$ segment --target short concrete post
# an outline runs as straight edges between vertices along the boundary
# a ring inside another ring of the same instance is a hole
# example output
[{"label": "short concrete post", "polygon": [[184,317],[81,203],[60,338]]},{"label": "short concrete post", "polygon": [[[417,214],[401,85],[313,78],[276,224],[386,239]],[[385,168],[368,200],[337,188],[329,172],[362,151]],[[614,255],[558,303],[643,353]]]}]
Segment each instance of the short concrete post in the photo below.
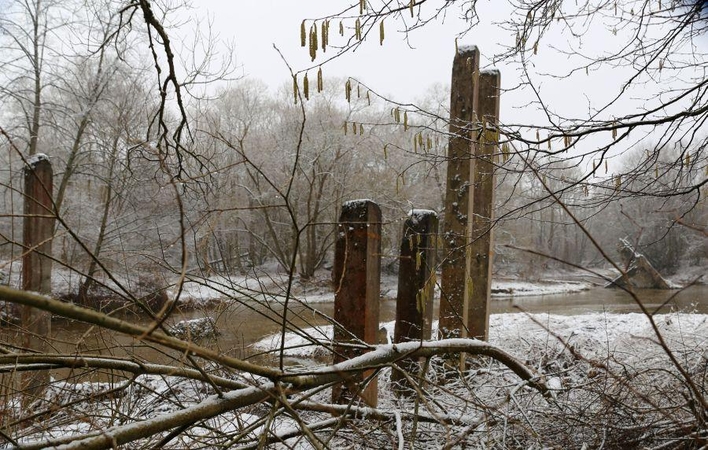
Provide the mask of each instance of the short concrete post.
[{"label": "short concrete post", "polygon": [[[344,203],[340,216],[335,247],[335,264],[333,274],[335,293],[334,318],[336,322],[334,334],[334,364],[365,353],[362,343],[374,345],[378,343],[380,291],[381,251],[381,210],[377,204],[368,200],[357,200]],[[362,382],[373,375],[373,371],[367,371],[362,374],[354,375],[345,383],[333,387],[333,403],[348,403],[356,395],[372,407],[377,405],[377,380],[375,376],[363,387]]]},{"label": "short concrete post", "polygon": [[478,115],[482,125],[482,131],[476,153],[473,189],[473,200],[471,207],[472,226],[470,239],[469,252],[470,257],[468,286],[469,294],[466,317],[468,336],[483,340],[488,340],[493,248],[493,233],[492,235],[495,178],[493,157],[498,150],[499,135],[498,130],[500,99],[500,88],[501,76],[498,70],[481,71],[479,79]]},{"label": "short concrete post", "polygon": [[[412,341],[428,340],[431,336],[432,319],[435,279],[438,218],[434,211],[424,210],[412,210],[404,225],[404,231],[401,243],[394,342],[398,343]],[[420,376],[421,366],[417,360],[406,358],[397,363],[402,370],[394,370],[391,375],[391,380],[399,394],[413,393],[416,391],[409,384],[404,372],[414,378]]]},{"label": "short concrete post", "polygon": [[465,286],[467,274],[466,261],[466,247],[469,237],[468,218],[471,193],[469,189],[474,163],[472,156],[474,154],[476,134],[475,127],[477,121],[475,113],[478,101],[477,88],[479,73],[479,50],[475,47],[461,47],[455,56],[452,71],[450,117],[450,137],[447,159],[447,181],[443,223],[443,242],[441,292],[439,320],[439,327],[443,338],[462,337],[464,330],[465,298],[467,294]]},{"label": "short concrete post", "polygon": [[[24,170],[25,185],[24,194],[23,247],[22,290],[51,294],[52,244],[55,222],[53,203],[53,171],[48,157],[39,154],[30,158],[29,164]],[[21,311],[21,322],[25,331],[24,346],[40,352],[46,351],[48,338],[51,330],[51,314],[28,306],[22,306]],[[49,371],[29,371],[22,376],[22,387],[26,397],[25,401],[29,402],[42,395],[49,382]]]}]

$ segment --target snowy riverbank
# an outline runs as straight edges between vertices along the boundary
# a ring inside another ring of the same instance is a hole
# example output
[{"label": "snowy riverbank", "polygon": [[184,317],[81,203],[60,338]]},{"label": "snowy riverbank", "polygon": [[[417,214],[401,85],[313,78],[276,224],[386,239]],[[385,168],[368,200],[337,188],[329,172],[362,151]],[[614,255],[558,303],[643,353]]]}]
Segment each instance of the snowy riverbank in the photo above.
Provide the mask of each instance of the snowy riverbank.
[{"label": "snowy riverbank", "polygon": [[[285,294],[287,286],[287,277],[261,274],[260,276],[220,277],[211,277],[206,279],[188,281],[184,283],[180,297],[182,303],[197,305],[217,301],[227,301],[231,298],[260,300],[270,296],[281,297]],[[492,281],[492,298],[503,298],[576,293],[589,289],[594,285],[589,282],[555,280],[551,279],[543,281],[531,282],[507,279],[501,279]],[[325,303],[334,301],[334,291],[327,275],[321,275],[316,279],[305,283],[295,280],[292,290],[292,297],[304,303]],[[381,278],[381,294],[383,298],[396,299],[398,278],[388,275]],[[174,288],[168,292],[171,297],[177,293]],[[436,289],[436,297],[439,297],[439,289]]]},{"label": "snowy riverbank", "polygon": [[[423,399],[418,403],[393,395],[388,365],[379,372],[378,408],[352,408],[357,412],[340,423],[327,388],[289,394],[287,400],[298,413],[296,421],[288,415],[273,415],[275,409],[266,402],[227,408],[214,418],[191,424],[187,432],[173,436],[172,448],[195,448],[206,438],[230,444],[235,438],[247,448],[256,448],[263,435],[295,436],[279,448],[315,448],[297,437],[302,424],[328,424],[320,431],[326,440],[332,427],[339,430],[329,445],[338,449],[357,439],[357,448],[387,447],[383,443],[393,435],[419,448],[440,448],[440,443],[463,439],[456,448],[633,448],[670,443],[675,445],[659,448],[683,448],[679,444],[691,439],[691,427],[695,425],[689,392],[645,316],[638,314],[588,314],[579,316],[531,315],[516,313],[491,316],[491,343],[499,346],[536,373],[549,389],[550,396],[542,397],[502,364],[490,359],[475,359],[466,374],[451,374],[434,360],[427,373]],[[23,444],[38,440],[65,439],[126,428],[116,417],[128,417],[136,423],[152,424],[238,398],[239,393],[271,389],[269,381],[232,372],[229,378],[214,378],[227,392],[222,400],[207,383],[175,376],[143,375],[116,383],[54,383],[48,393],[49,404],[79,403],[82,407],[63,409],[35,429],[29,428],[21,440]],[[667,346],[671,348],[688,377],[701,385],[705,382],[705,350],[708,339],[708,315],[675,313],[659,316],[655,321]],[[309,341],[288,333],[286,339],[287,355],[313,356],[314,347],[296,348]],[[301,333],[325,342],[331,337],[331,327],[305,330]],[[256,345],[263,350],[278,350],[277,336]],[[143,447],[160,445],[159,435],[150,442],[138,441]],[[310,364],[306,371],[317,373]],[[674,422],[687,425],[675,428]],[[392,333],[391,322],[385,326]],[[288,367],[297,374],[298,367]]]},{"label": "snowy riverbank", "polygon": [[[227,303],[234,299],[260,301],[282,300],[288,291],[289,281],[286,273],[270,266],[251,270],[245,274],[225,276],[215,275],[207,277],[188,275],[180,286],[177,278],[149,278],[145,275],[135,276],[135,280],[117,277],[118,284],[110,280],[102,280],[106,287],[100,293],[120,299],[125,289],[134,293],[147,290],[141,284],[147,283],[157,289],[164,287],[168,299],[174,299],[179,295],[179,305],[189,308],[202,307],[217,303]],[[578,293],[603,285],[616,276],[614,270],[599,270],[603,278],[580,271],[557,271],[538,276],[531,280],[523,280],[514,276],[495,277],[492,282],[492,297],[498,299]],[[320,270],[311,279],[303,280],[296,275],[290,286],[290,297],[304,303],[325,303],[334,301],[334,293],[330,270]],[[52,281],[52,294],[58,298],[71,298],[72,293],[76,293],[82,278],[79,274],[59,267],[53,270]],[[670,279],[674,285],[686,285],[696,281],[704,283],[708,282],[708,277],[704,276],[707,268],[689,266]],[[11,264],[6,261],[0,263],[1,282],[19,288],[21,267],[20,263]],[[396,299],[398,280],[396,275],[384,274],[381,279],[381,298]],[[439,299],[439,285],[436,294]]]},{"label": "snowy riverbank", "polygon": [[[692,394],[686,387],[686,378],[705,386],[705,349],[708,342],[708,314],[667,313],[655,316],[655,323],[666,346],[659,345],[659,337],[646,316],[635,313],[593,313],[573,315],[507,313],[490,316],[490,342],[529,368],[550,389],[551,397],[540,396],[503,363],[488,358],[474,359],[468,372],[454,373],[434,358],[421,387],[425,392],[419,405],[393,395],[389,377],[398,356],[379,368],[379,404],[376,419],[350,417],[338,430],[331,447],[342,447],[352,442],[348,436],[363,437],[363,447],[382,447],[391,433],[415,440],[416,448],[427,441],[430,448],[439,448],[439,436],[464,436],[468,447],[494,447],[494,443],[516,442],[518,448],[595,448],[616,441],[614,448],[631,448],[636,443],[682,442],[686,433],[670,425],[675,421],[693,426]],[[114,369],[105,369],[103,378],[112,382],[74,382],[73,375],[53,382],[39,410],[53,411],[54,405],[74,403],[78,406],[46,415],[51,418],[23,431],[22,443],[45,439],[63,439],[125,428],[124,417],[136,423],[157,423],[222,402],[213,384],[200,381],[201,372],[183,375],[182,352],[167,365],[146,364],[141,356],[122,356],[117,359],[101,354],[91,361],[99,367],[131,367],[135,376],[118,376]],[[261,401],[225,408],[223,413],[203,422],[197,422],[169,443],[175,448],[192,448],[208,438],[230,447],[233,439],[257,445],[265,431],[282,436],[302,425],[286,415],[273,416],[271,406]],[[196,305],[250,299],[270,313],[280,306],[288,279],[283,275],[257,273],[247,276],[187,280],[179,297]],[[289,373],[326,371],[331,361],[332,325],[287,332],[283,364]],[[496,280],[493,287],[495,297],[540,296],[578,292],[594,286],[596,290],[575,295],[595,297],[599,283],[546,277],[541,281]],[[297,410],[303,423],[338,423],[339,413],[332,413],[331,398],[330,390],[321,386],[301,393],[295,390],[286,398]],[[237,398],[240,392],[261,392],[272,388],[269,380],[241,371],[226,369],[208,360],[202,366],[215,375],[211,380],[230,398]],[[334,295],[326,272],[307,283],[293,280],[293,297],[307,303],[332,302]],[[258,341],[243,353],[268,352],[277,356],[281,347],[279,332]],[[222,356],[237,348],[227,335],[242,331],[224,328],[219,340],[204,341],[203,345],[214,345]],[[382,279],[382,296],[388,300],[396,297],[397,277],[388,275]],[[254,328],[254,322],[234,313],[240,327]],[[113,355],[117,346],[105,334],[101,341]],[[386,332],[382,342],[390,341],[394,322],[383,323]],[[12,403],[10,414],[20,418],[23,413],[19,403]],[[188,340],[195,335],[193,327],[181,334]],[[394,352],[391,346],[383,343],[378,352]],[[705,287],[700,287],[698,301],[704,301]],[[155,437],[149,444],[158,447],[161,438]],[[269,366],[274,359],[255,359]],[[671,348],[677,366],[665,349]],[[296,438],[285,445],[298,447]],[[417,407],[418,415],[409,415]]]},{"label": "snowy riverbank", "polygon": [[[562,341],[572,346],[586,357],[593,357],[615,351],[620,347],[633,348],[630,354],[642,354],[656,344],[656,336],[646,316],[639,313],[612,314],[608,313],[594,313],[571,316],[548,314],[535,314],[514,313],[510,314],[491,314],[490,319],[490,342],[503,348],[519,357],[523,357],[530,341],[534,341],[538,345],[552,341]],[[700,346],[708,342],[708,314],[695,314],[674,313],[657,316],[656,321],[662,333],[667,341]],[[333,326],[328,326],[305,329],[298,333],[288,332],[285,338],[285,355],[295,357],[310,357],[322,355],[326,353],[320,344],[332,340]],[[280,334],[273,334],[253,344],[254,349],[261,352],[271,352],[280,350]],[[394,321],[381,324],[386,329],[389,339],[393,336]],[[433,336],[437,328],[437,320],[433,326]]]}]

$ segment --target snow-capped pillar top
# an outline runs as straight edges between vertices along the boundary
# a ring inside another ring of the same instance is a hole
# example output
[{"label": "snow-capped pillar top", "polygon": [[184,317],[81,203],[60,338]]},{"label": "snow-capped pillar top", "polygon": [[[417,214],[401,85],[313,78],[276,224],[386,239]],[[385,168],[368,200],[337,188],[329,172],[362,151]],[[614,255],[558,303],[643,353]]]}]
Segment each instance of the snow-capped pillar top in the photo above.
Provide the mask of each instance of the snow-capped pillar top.
[{"label": "snow-capped pillar top", "polygon": [[50,160],[49,156],[43,153],[37,153],[27,158],[27,163],[31,168],[35,168],[39,163],[43,161],[50,162]]}]

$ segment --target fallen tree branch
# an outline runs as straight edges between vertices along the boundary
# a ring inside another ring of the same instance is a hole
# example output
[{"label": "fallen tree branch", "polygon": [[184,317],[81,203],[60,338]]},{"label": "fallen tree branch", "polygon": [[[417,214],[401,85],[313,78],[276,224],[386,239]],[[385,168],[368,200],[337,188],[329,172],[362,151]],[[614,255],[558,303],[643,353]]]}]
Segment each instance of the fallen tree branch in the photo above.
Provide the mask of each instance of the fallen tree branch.
[{"label": "fallen tree branch", "polygon": [[59,355],[47,354],[14,354],[0,355],[0,373],[7,373],[45,369],[67,368],[78,369],[102,369],[123,371],[138,375],[161,375],[178,377],[216,384],[221,387],[231,389],[241,389],[248,386],[244,383],[224,377],[209,374],[208,378],[198,370],[159,364],[149,364],[121,358],[97,356]]},{"label": "fallen tree branch", "polygon": [[507,352],[486,342],[472,339],[454,339],[426,342],[412,342],[378,346],[368,353],[334,365],[322,367],[306,373],[289,373],[230,357],[159,332],[147,332],[146,328],[129,323],[90,309],[66,303],[38,294],[0,286],[0,300],[35,307],[63,317],[78,320],[123,333],[212,361],[227,367],[262,376],[270,380],[257,386],[245,387],[233,381],[210,376],[205,380],[205,375],[196,370],[159,365],[140,364],[133,361],[115,358],[37,354],[0,354],[0,364],[6,364],[6,369],[10,370],[10,364],[28,371],[39,366],[88,367],[122,370],[134,373],[150,373],[172,375],[213,382],[224,387],[238,388],[222,395],[212,396],[195,405],[146,420],[113,427],[101,432],[72,436],[35,443],[23,444],[16,448],[37,449],[50,446],[59,448],[104,449],[146,438],[177,428],[188,427],[205,420],[236,409],[305,390],[345,381],[364,370],[389,366],[402,358],[428,357],[452,353],[488,356],[506,366],[525,383],[545,396],[549,391],[542,378]]},{"label": "fallen tree branch", "polygon": [[388,365],[403,358],[429,357],[444,354],[463,352],[472,355],[488,356],[500,362],[514,372],[517,376],[544,395],[548,392],[548,388],[539,376],[514,357],[500,348],[486,342],[473,339],[456,338],[436,341],[410,342],[378,346],[372,351],[335,365],[321,368],[305,374],[291,375],[286,375],[281,378],[281,382],[286,382],[297,388],[309,388],[343,380],[349,378],[349,374],[358,372],[362,370],[380,367]]}]

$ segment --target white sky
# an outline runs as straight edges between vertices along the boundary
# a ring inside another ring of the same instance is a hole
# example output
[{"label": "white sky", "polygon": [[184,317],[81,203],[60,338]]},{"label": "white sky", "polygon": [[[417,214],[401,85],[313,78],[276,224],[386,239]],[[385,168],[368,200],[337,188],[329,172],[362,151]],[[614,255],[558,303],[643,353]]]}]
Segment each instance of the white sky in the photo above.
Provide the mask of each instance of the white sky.
[{"label": "white sky", "polygon": [[[307,48],[300,47],[300,25],[303,19],[313,19],[338,13],[356,2],[352,0],[195,0],[193,17],[209,18],[220,39],[233,41],[236,60],[245,75],[260,79],[273,89],[291,80],[286,65],[273,47],[277,46],[296,72],[315,66],[334,53],[334,48],[324,54],[319,50],[316,61],[311,63]],[[323,68],[324,77],[355,77],[379,93],[404,103],[418,100],[430,86],[436,83],[449,84],[455,38],[466,26],[461,19],[459,6],[452,6],[446,16],[410,34],[408,43],[400,32],[402,25],[386,20],[386,38],[383,46],[379,45],[377,27],[357,51],[325,64]],[[584,117],[613,98],[621,88],[619,82],[632,73],[631,67],[608,68],[587,74],[583,72],[565,80],[538,79],[540,95],[550,104],[551,110],[565,116]],[[459,45],[475,45],[480,48],[482,66],[489,66],[489,59],[500,50],[500,44],[513,45],[515,37],[500,29],[498,22],[508,18],[508,2],[497,0],[479,0],[480,24],[459,40]],[[542,40],[529,68],[534,73],[563,71],[579,65],[580,58],[570,59],[559,51],[569,42],[568,33],[557,29]],[[535,107],[527,106],[534,93],[526,89],[503,92],[501,103],[501,120],[506,123],[546,124],[545,115]],[[622,43],[601,21],[583,33],[582,51],[596,55],[605,53]],[[601,118],[606,119],[634,112],[652,98],[652,86],[644,86],[628,96],[635,99],[616,103]],[[513,89],[521,78],[517,67],[501,66],[502,89]],[[330,44],[341,43],[337,20],[331,22]],[[445,0],[431,0],[423,5],[422,14],[429,14]],[[593,138],[590,146],[601,146],[611,139],[609,133],[606,142],[601,138]],[[636,131],[633,141],[641,141],[646,135]],[[310,71],[310,80],[315,78],[316,68]],[[358,14],[358,8],[351,12],[352,17]],[[353,34],[353,30],[347,30],[344,35]]]},{"label": "white sky", "polygon": [[[334,48],[324,54],[320,51],[314,63],[310,61],[307,49],[300,46],[300,24],[303,19],[313,19],[340,12],[356,1],[349,0],[199,0],[194,4],[196,16],[210,18],[220,39],[234,41],[236,59],[246,75],[261,79],[271,86],[277,86],[290,80],[287,68],[273,46],[277,46],[295,71],[318,65],[334,53]],[[327,63],[323,68],[325,76],[355,77],[383,94],[391,94],[399,101],[411,101],[434,83],[449,84],[456,34],[465,29],[465,24],[460,17],[460,7],[454,6],[448,9],[447,15],[410,34],[407,43],[400,23],[386,21],[386,38],[383,46],[379,45],[377,27],[357,51]],[[497,0],[479,0],[480,24],[459,40],[459,45],[477,45],[482,55],[482,66],[489,66],[489,59],[502,48],[498,44],[514,44],[514,36],[500,29],[496,23],[507,18],[509,10],[507,3]],[[568,39],[559,32],[542,41],[535,61],[541,70],[555,70],[566,64],[565,58],[549,48],[547,44],[561,45]],[[586,38],[586,48],[600,48],[610,44],[613,37],[609,31],[600,28]],[[514,87],[519,78],[512,68],[501,67],[504,88]],[[343,42],[337,33],[338,21],[332,21],[330,41],[334,44]],[[422,14],[431,14],[443,0],[427,2],[422,9]],[[592,83],[602,82],[598,75],[593,74]],[[603,82],[600,92],[607,92],[607,83]],[[562,87],[555,85],[553,91],[557,91]],[[574,90],[579,91],[579,86],[575,83]],[[354,33],[348,29],[345,34]]]},{"label": "white sky", "polygon": [[[318,63],[334,53],[334,48],[323,54],[319,52],[315,63],[310,61],[307,49],[300,46],[300,24],[303,19],[311,19],[338,12],[350,5],[352,1],[330,0],[291,1],[287,0],[199,0],[198,11],[213,14],[213,23],[221,38],[234,40],[237,60],[241,63],[246,74],[261,79],[271,86],[276,86],[290,79],[287,68],[273,46],[277,46],[294,69],[301,70]],[[377,27],[365,43],[354,53],[328,63],[323,69],[325,76],[351,76],[361,80],[383,94],[391,94],[401,101],[417,96],[434,82],[449,83],[451,65],[454,54],[455,32],[461,30],[463,25],[459,18],[448,15],[444,23],[436,22],[413,34],[410,40],[411,47],[406,44],[401,33],[396,33],[396,23],[386,23],[386,38],[383,46],[379,45]],[[470,36],[463,42],[478,45],[483,52],[485,47],[491,48],[489,35],[484,40],[480,37]],[[338,21],[332,21],[329,40],[334,44],[342,41],[338,34]]]}]

